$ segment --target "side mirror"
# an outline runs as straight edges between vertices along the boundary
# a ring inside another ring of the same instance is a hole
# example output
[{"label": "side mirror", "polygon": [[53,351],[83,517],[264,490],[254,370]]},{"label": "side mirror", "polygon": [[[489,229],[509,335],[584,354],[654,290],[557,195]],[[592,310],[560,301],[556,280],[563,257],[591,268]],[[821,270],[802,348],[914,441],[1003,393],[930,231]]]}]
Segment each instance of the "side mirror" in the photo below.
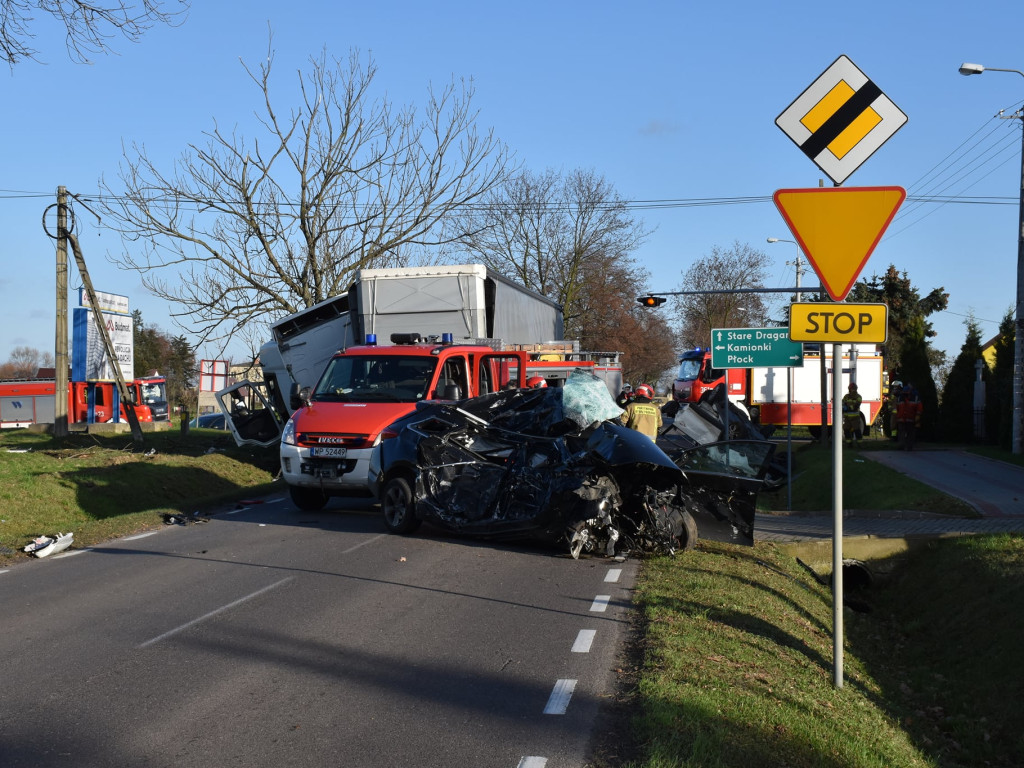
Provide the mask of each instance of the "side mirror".
[{"label": "side mirror", "polygon": [[291,385],[290,392],[290,406],[293,410],[297,410],[302,407],[309,405],[311,394],[311,388],[305,387],[300,389],[299,385],[296,383]]},{"label": "side mirror", "polygon": [[444,387],[443,399],[448,400],[458,400],[462,399],[461,390],[457,384],[449,384]]}]

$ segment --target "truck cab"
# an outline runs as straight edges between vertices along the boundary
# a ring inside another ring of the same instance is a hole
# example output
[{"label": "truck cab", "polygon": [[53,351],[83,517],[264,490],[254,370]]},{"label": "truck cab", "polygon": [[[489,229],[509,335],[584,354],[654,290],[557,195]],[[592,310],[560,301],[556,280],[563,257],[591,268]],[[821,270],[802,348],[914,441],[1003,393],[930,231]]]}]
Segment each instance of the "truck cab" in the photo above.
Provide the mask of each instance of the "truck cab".
[{"label": "truck cab", "polygon": [[673,384],[673,398],[680,403],[695,403],[700,401],[705,392],[713,389],[728,378],[728,388],[730,399],[741,402],[746,396],[746,369],[720,369],[712,367],[710,349],[699,347],[682,353],[679,359],[679,368]]},{"label": "truck cab", "polygon": [[295,409],[282,430],[280,449],[282,474],[294,503],[304,510],[320,509],[331,496],[368,495],[368,464],[371,451],[386,426],[415,409],[417,403],[432,400],[456,400],[525,385],[528,353],[521,351],[498,351],[488,346],[453,344],[448,334],[441,340],[425,340],[418,334],[392,334],[390,346],[378,346],[372,334],[364,345],[350,347],[334,355],[313,388],[291,393],[291,406]]},{"label": "truck cab", "polygon": [[168,421],[169,414],[166,379],[161,376],[150,376],[138,378],[129,383],[129,388],[133,390],[135,396],[136,410],[143,406],[148,409],[151,421]]}]

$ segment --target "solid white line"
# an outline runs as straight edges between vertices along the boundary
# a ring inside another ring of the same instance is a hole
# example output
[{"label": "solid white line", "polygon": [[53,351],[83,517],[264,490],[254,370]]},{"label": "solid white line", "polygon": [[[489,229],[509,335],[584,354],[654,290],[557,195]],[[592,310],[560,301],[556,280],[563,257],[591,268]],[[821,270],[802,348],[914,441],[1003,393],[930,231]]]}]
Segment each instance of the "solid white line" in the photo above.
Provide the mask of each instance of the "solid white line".
[{"label": "solid white line", "polygon": [[565,714],[576,685],[577,680],[573,679],[558,679],[556,683],[545,708],[542,714],[559,715]]},{"label": "solid white line", "polygon": [[342,551],[341,554],[347,554],[352,552],[366,545],[374,542],[379,539],[392,535],[387,533],[382,533],[372,538],[362,542],[353,546],[348,549]]},{"label": "solid white line", "polygon": [[621,575],[623,569],[609,569],[609,570],[604,580],[606,582],[617,582]]},{"label": "solid white line", "polygon": [[257,591],[214,610],[208,613],[138,645],[137,648],[144,648],[156,643],[223,612],[241,604],[288,582],[296,578],[293,576],[281,580]]},{"label": "solid white line", "polygon": [[517,768],[545,768],[548,758],[536,756],[523,756],[517,766]]},{"label": "solid white line", "polygon": [[63,559],[68,557],[72,557],[86,552],[92,551],[92,548],[85,548],[81,549],[73,550],[58,554],[52,557],[53,560],[59,559]]},{"label": "solid white line", "polygon": [[154,530],[148,532],[128,537],[123,538],[122,541],[132,541],[148,537],[156,534],[160,532],[160,530]]},{"label": "solid white line", "polygon": [[605,612],[611,597],[610,595],[597,595],[594,600],[590,608],[590,612]]},{"label": "solid white line", "polygon": [[588,629],[580,630],[574,643],[571,650],[575,653],[588,653],[596,636],[596,630]]}]

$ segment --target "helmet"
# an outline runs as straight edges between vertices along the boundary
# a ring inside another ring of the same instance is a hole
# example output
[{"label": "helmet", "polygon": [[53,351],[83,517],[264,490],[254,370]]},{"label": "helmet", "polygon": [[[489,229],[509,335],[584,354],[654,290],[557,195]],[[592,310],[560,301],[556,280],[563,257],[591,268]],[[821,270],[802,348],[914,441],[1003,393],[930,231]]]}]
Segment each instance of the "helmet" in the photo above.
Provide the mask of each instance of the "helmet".
[{"label": "helmet", "polygon": [[623,391],[627,392],[631,392],[632,390],[632,385],[628,382],[622,385],[624,386],[622,387]]},{"label": "helmet", "polygon": [[527,388],[546,388],[547,384],[546,380],[540,376],[533,376],[527,379],[526,384]]},{"label": "helmet", "polygon": [[654,395],[653,388],[648,384],[642,384],[637,387],[636,392],[637,396],[644,397],[649,399],[653,399]]},{"label": "helmet", "polygon": [[902,388],[902,382],[898,380],[894,381],[890,384],[891,389],[892,388]]}]

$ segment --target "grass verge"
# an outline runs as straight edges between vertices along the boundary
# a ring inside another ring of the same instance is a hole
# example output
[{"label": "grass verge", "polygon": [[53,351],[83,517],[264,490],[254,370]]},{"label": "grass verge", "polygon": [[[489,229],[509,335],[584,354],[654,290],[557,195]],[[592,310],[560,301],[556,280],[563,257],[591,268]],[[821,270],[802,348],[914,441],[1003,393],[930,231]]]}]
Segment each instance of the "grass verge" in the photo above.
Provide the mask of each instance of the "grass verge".
[{"label": "grass verge", "polygon": [[627,659],[619,671],[627,681],[620,698],[621,727],[599,743],[592,765],[640,768],[745,768],[749,766],[866,768],[930,766],[1018,766],[1024,764],[1024,714],[1018,706],[1024,687],[1016,662],[1018,639],[1024,627],[1024,537],[1006,535],[937,540],[903,557],[887,581],[857,596],[870,612],[845,611],[844,688],[834,687],[831,593],[778,548],[762,543],[751,549],[706,542],[682,556],[645,561],[635,597],[639,619],[633,681]]},{"label": "grass verge", "polygon": [[0,565],[26,557],[20,550],[37,535],[74,532],[76,547],[89,546],[97,542],[163,525],[163,513],[190,513],[235,498],[269,491],[277,466],[277,449],[239,449],[226,433],[213,430],[194,430],[186,436],[173,431],[146,433],[143,447],[134,446],[130,435],[97,436],[77,433],[58,441],[49,436],[19,430],[0,433]]},{"label": "grass verge", "polygon": [[[843,447],[843,486],[844,508],[851,510],[896,510],[929,512],[976,518],[979,514],[967,503],[943,493],[865,457],[871,451],[888,450],[890,445],[887,441],[865,440],[857,448]],[[832,448],[818,443],[804,443],[793,451],[792,511],[818,512],[832,510]],[[771,493],[760,493],[758,501],[758,510],[786,510],[790,492],[784,487]]]}]

